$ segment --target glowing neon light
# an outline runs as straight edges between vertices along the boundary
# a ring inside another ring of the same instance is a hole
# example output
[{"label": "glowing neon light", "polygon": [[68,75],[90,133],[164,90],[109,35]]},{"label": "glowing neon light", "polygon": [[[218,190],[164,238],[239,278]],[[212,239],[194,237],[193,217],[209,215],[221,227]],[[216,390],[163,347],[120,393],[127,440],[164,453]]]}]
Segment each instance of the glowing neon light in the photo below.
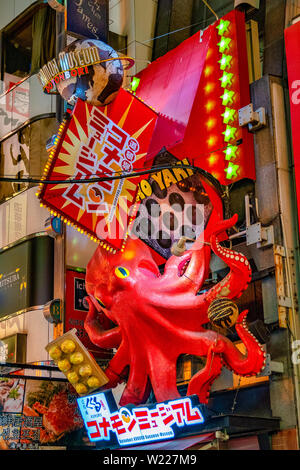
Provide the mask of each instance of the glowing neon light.
[{"label": "glowing neon light", "polygon": [[215,86],[214,83],[208,83],[205,87],[204,89],[206,94],[208,94],[212,92]]},{"label": "glowing neon light", "polygon": [[216,124],[216,120],[215,118],[211,118],[207,121],[206,126],[208,130],[211,130]]},{"label": "glowing neon light", "polygon": [[232,91],[226,89],[225,88],[224,93],[221,97],[222,98],[222,102],[223,106],[227,106],[228,104],[232,104],[235,93]]},{"label": "glowing neon light", "polygon": [[130,86],[131,84],[131,91],[134,92],[136,91],[139,85],[140,81],[141,80],[137,77],[133,77]]},{"label": "glowing neon light", "polygon": [[217,139],[216,136],[211,136],[207,141],[207,143],[209,147],[213,147],[215,144]]},{"label": "glowing neon light", "polygon": [[219,49],[220,52],[223,53],[229,50],[231,41],[232,41],[231,38],[228,38],[222,37],[220,42],[218,43]]},{"label": "glowing neon light", "polygon": [[221,20],[218,26],[217,25],[218,33],[221,37],[222,36],[229,31],[230,21],[226,20]]},{"label": "glowing neon light", "polygon": [[236,154],[238,150],[238,147],[236,146],[230,146],[232,145],[228,146],[226,150],[224,151],[225,155],[225,159],[228,160],[234,159],[238,156]]},{"label": "glowing neon light", "polygon": [[227,174],[227,179],[232,179],[236,177],[237,177],[237,172],[239,168],[239,165],[235,165],[231,162],[230,161],[228,168],[227,168],[224,170]]},{"label": "glowing neon light", "polygon": [[225,142],[229,142],[234,139],[235,139],[235,135],[237,131],[237,128],[231,127],[232,126],[227,126],[226,130],[223,133],[225,137],[225,139],[224,137]]},{"label": "glowing neon light", "polygon": [[223,54],[222,57],[223,58],[219,61],[221,70],[223,71],[230,67],[231,66],[232,56],[230,55]]},{"label": "glowing neon light", "polygon": [[207,102],[205,106],[207,112],[211,112],[215,107],[216,106],[216,102],[211,100]]},{"label": "glowing neon light", "polygon": [[221,82],[221,86],[224,88],[232,86],[232,82],[233,74],[228,72],[224,72],[223,76],[219,79]]},{"label": "glowing neon light", "polygon": [[209,65],[205,67],[204,73],[205,77],[207,77],[213,73],[214,67],[210,65]]},{"label": "glowing neon light", "polygon": [[236,115],[236,111],[237,110],[226,107],[225,111],[222,115],[223,119],[223,121],[225,124],[229,124],[231,122],[235,121]]},{"label": "glowing neon light", "polygon": [[136,407],[121,407],[119,410],[110,389],[104,392],[100,392],[77,399],[79,407],[89,438],[91,442],[100,442],[103,447],[119,447],[172,439],[176,437],[187,435],[190,431],[190,426],[201,425],[204,423],[204,418],[197,404],[198,400],[190,397],[184,397],[166,402]]}]

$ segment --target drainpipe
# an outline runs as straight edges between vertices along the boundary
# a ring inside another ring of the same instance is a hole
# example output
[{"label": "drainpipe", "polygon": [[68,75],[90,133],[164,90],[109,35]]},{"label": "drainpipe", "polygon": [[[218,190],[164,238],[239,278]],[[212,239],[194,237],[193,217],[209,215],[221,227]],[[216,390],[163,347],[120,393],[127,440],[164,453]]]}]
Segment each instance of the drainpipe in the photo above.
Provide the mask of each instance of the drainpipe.
[{"label": "drainpipe", "polygon": [[[291,302],[290,316],[291,324],[291,340],[300,339],[300,332],[299,317],[297,309],[297,293],[299,296],[299,280],[295,274],[294,270],[299,263],[299,252],[296,248],[299,244],[297,233],[297,223],[295,219],[295,212],[293,209],[293,196],[292,192],[293,184],[293,176],[289,160],[288,139],[286,124],[285,105],[283,86],[277,81],[271,81],[271,88],[274,122],[274,138],[276,165],[278,184],[278,192],[281,224],[283,235],[283,244],[285,249],[287,280]],[[298,442],[300,442],[300,393],[299,389],[300,377],[299,364],[293,364],[295,388],[296,406],[298,429]],[[291,259],[291,251],[295,260],[295,267],[292,266]]]}]

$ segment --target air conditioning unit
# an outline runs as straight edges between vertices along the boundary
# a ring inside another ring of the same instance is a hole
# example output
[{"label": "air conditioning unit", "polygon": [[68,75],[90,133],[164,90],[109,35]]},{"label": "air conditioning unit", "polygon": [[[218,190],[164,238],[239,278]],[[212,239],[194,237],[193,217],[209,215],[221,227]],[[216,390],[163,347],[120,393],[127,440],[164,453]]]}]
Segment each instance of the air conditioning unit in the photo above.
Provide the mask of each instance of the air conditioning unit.
[{"label": "air conditioning unit", "polygon": [[246,1],[242,0],[235,0],[234,7],[235,8],[243,4],[248,5],[257,9],[259,9],[260,4],[260,0],[250,0]]}]

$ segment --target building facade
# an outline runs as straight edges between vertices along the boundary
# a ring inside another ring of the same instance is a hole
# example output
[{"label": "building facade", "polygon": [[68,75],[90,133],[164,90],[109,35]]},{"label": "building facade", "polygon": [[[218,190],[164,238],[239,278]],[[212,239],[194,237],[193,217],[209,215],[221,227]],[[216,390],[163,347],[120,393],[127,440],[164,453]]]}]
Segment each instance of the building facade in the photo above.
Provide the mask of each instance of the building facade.
[{"label": "building facade", "polygon": [[[263,427],[246,430],[247,442],[240,435],[226,444],[228,448],[279,449],[299,450],[300,413],[299,369],[297,351],[300,334],[298,305],[300,280],[299,223],[297,211],[295,160],[298,156],[293,150],[290,105],[284,34],[300,13],[300,2],[288,0],[266,0],[243,2],[231,0],[212,0],[208,5],[201,0],[110,0],[108,7],[108,27],[107,42],[121,55],[133,57],[136,63],[126,73],[122,87],[130,89],[134,76],[143,79],[143,71],[152,63],[180,45],[186,40],[235,9],[245,14],[247,52],[249,72],[249,96],[253,111],[263,110],[263,124],[252,131],[254,149],[255,179],[247,176],[224,186],[224,210],[227,219],[237,212],[239,218],[235,232],[230,235],[229,245],[248,258],[252,268],[252,282],[237,303],[240,310],[249,309],[249,328],[268,354],[266,366],[258,378],[243,378],[225,369],[211,388],[211,408],[220,413],[228,413],[260,419],[280,418],[280,426],[272,430]],[[0,24],[1,72],[0,121],[0,278],[0,361],[37,365],[52,364],[44,346],[70,329],[77,328],[84,343],[104,367],[115,352],[100,350],[90,343],[83,326],[87,310],[83,300],[85,296],[84,280],[86,267],[96,248],[96,244],[69,224],[51,220],[49,211],[41,206],[35,194],[37,182],[25,182],[26,178],[40,180],[53,142],[67,108],[60,95],[44,94],[37,77],[38,70],[77,37],[65,25],[63,12],[52,6],[61,2],[18,0],[0,0],[1,12]],[[184,355],[177,364],[177,383],[183,394],[191,377],[203,366],[201,358]],[[214,255],[211,262],[210,282],[214,283],[226,275],[226,266]],[[45,307],[55,299],[60,301],[60,322],[52,323],[47,317]],[[16,337],[14,355],[8,357],[7,341]],[[232,331],[226,334],[238,344]]]}]

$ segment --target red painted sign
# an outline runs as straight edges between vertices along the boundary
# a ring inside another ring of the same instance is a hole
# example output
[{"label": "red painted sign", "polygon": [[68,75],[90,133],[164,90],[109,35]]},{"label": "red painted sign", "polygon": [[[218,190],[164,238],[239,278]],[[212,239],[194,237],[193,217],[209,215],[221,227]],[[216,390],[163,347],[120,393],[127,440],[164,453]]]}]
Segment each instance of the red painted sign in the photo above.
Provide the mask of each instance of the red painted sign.
[{"label": "red painted sign", "polygon": [[298,216],[298,221],[300,225],[300,135],[299,131],[300,125],[300,21],[285,30],[285,37],[286,53],[289,85],[290,107],[292,132],[295,176],[297,196]]},{"label": "red painted sign", "polygon": [[[165,148],[178,158],[187,158],[197,166],[209,172],[223,185],[228,185],[243,178],[255,179],[255,166],[253,136],[247,129],[239,127],[238,110],[250,103],[249,79],[244,14],[238,11],[233,11],[209,27],[206,31],[197,33],[172,51],[173,70],[180,68],[180,62],[184,64],[184,80],[182,80],[183,71],[179,77],[179,86],[172,71],[168,53],[139,74],[140,82],[136,93],[150,105],[154,106],[160,114],[151,148],[159,143],[165,142]],[[174,126],[178,125],[179,106],[182,106],[184,119],[180,123],[184,130],[179,129],[177,143],[173,135],[168,133],[168,122],[174,121]],[[157,97],[165,95],[166,70],[169,70],[169,80],[176,82],[172,86],[168,84],[169,99],[164,98],[162,107],[157,102]],[[190,98],[188,90],[191,83],[194,91],[192,107],[184,106],[182,97]],[[199,53],[199,65],[198,74],[192,73],[195,66],[195,60],[188,61],[185,57],[194,59],[193,50]],[[205,60],[196,45],[201,41],[206,44]],[[160,74],[165,80],[158,80],[152,77],[151,71]],[[191,71],[192,80],[188,79]],[[191,52],[190,47],[194,48]]]},{"label": "red painted sign", "polygon": [[141,79],[137,91],[137,95],[150,105],[159,113],[158,124],[155,130],[149,151],[149,155],[155,156],[163,147],[170,147],[183,140],[189,121],[194,101],[196,96],[200,78],[204,67],[212,30],[208,29],[196,34],[184,41],[177,47],[155,61],[137,75]]},{"label": "red painted sign", "polygon": [[[96,240],[101,240],[109,252],[123,247],[130,221],[130,212],[135,202],[139,177],[114,178],[123,176],[143,167],[157,118],[156,113],[131,94],[121,89],[113,103],[103,108],[89,105],[79,98],[69,121],[65,123],[58,145],[46,166],[44,179],[56,181],[52,184],[43,184],[39,198],[56,215],[61,216],[65,222],[71,223],[81,231]],[[66,179],[74,179],[75,183],[68,183]],[[95,181],[97,177],[104,178],[104,181]],[[79,180],[92,180],[84,183]]]}]

